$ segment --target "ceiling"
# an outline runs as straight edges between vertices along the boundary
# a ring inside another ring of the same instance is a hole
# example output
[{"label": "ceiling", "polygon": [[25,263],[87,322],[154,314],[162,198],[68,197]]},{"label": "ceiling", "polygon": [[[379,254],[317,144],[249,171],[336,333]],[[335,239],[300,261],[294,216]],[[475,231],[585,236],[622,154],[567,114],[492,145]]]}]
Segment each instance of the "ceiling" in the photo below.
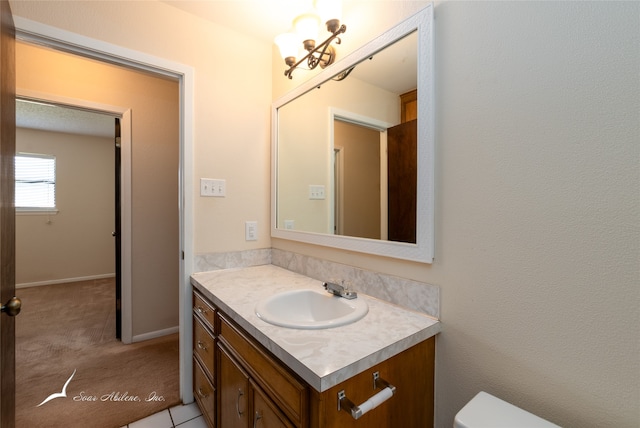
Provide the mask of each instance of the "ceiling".
[{"label": "ceiling", "polygon": [[114,137],[114,116],[100,113],[50,104],[18,99],[16,102],[16,126],[18,127],[57,132],[105,137]]},{"label": "ceiling", "polygon": [[[276,35],[287,31],[292,27],[292,18],[312,9],[314,0],[170,0],[161,0],[162,2],[204,19],[271,43]],[[343,0],[343,9],[346,9],[352,0]]]}]

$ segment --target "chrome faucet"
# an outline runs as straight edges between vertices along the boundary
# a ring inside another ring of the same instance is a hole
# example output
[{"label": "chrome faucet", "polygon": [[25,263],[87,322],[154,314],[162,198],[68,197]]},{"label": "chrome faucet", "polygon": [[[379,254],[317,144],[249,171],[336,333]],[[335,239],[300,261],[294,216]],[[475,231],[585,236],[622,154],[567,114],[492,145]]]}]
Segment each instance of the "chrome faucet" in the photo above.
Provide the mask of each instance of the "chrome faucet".
[{"label": "chrome faucet", "polygon": [[357,293],[353,291],[348,290],[344,285],[344,280],[341,285],[335,283],[327,282],[323,283],[324,288],[330,293],[334,294],[334,295],[348,299],[353,299],[357,298]]}]

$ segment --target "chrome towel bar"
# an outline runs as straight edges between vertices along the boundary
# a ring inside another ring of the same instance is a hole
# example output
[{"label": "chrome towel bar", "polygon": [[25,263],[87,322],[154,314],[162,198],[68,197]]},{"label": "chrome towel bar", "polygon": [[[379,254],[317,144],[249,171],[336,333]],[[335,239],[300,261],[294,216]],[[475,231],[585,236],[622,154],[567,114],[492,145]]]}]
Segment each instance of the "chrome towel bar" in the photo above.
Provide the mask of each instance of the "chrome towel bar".
[{"label": "chrome towel bar", "polygon": [[354,419],[358,419],[369,411],[374,409],[394,395],[396,391],[396,387],[390,384],[379,376],[379,372],[373,372],[373,389],[380,389],[382,390],[365,401],[365,402],[358,406],[353,403],[349,398],[347,398],[344,390],[338,391],[338,411],[343,410],[351,414]]}]

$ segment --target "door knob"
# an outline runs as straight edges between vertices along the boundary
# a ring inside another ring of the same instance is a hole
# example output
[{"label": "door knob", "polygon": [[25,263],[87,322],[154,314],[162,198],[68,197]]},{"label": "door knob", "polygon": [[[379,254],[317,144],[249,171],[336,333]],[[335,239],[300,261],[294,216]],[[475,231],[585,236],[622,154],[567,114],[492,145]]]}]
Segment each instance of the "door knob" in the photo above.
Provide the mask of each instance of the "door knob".
[{"label": "door knob", "polygon": [[14,296],[5,304],[1,306],[1,312],[7,313],[7,315],[11,316],[15,316],[19,314],[21,309],[21,300],[18,298]]}]

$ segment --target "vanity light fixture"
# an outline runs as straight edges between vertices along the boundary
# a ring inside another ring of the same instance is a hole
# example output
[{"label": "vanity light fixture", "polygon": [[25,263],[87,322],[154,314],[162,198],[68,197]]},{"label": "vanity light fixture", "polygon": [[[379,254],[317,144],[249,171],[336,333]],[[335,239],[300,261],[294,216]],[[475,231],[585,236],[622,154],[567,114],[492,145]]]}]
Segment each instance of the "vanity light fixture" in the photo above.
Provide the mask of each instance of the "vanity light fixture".
[{"label": "vanity light fixture", "polygon": [[[282,57],[289,68],[283,73],[291,80],[293,71],[305,62],[309,70],[315,69],[318,65],[322,68],[334,63],[336,56],[335,48],[330,43],[340,44],[342,40],[338,36],[346,31],[346,26],[340,23],[341,4],[339,0],[315,0],[315,11],[300,15],[294,19],[293,26],[295,31],[278,35],[274,41],[279,48]],[[321,15],[327,30],[331,35],[321,43],[316,45],[319,30]],[[300,43],[307,53],[302,59],[297,60]]]}]

